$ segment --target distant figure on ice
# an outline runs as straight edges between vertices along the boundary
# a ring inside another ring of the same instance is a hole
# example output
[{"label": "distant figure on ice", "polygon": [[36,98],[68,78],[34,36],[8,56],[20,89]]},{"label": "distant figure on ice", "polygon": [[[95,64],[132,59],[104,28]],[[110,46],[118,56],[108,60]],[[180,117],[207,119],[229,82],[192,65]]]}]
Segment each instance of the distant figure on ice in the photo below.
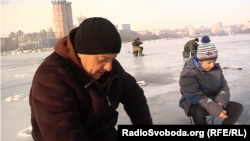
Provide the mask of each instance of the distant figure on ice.
[{"label": "distant figure on ice", "polygon": [[201,40],[202,44],[198,48],[197,55],[192,56],[186,63],[180,75],[179,83],[182,96],[179,102],[179,106],[184,109],[186,115],[192,117],[196,125],[203,124],[203,125],[207,124],[206,120],[206,116],[210,115],[214,118],[218,117],[224,119],[221,125],[227,125],[225,124],[234,125],[242,113],[243,107],[241,104],[236,102],[230,101],[230,94],[228,85],[226,80],[223,74],[219,63],[215,63],[218,56],[218,52],[214,44],[210,43],[210,39],[208,36],[204,36]]},{"label": "distant figure on ice", "polygon": [[184,45],[184,49],[183,53],[184,63],[190,58],[190,53],[191,51],[191,56],[194,56],[197,52],[198,45],[199,39],[197,38],[194,39],[189,41]]},{"label": "distant figure on ice", "polygon": [[[184,46],[184,50],[185,52],[189,52],[190,53],[191,51],[191,56],[194,56],[197,52],[198,45],[199,39],[197,38],[193,39],[195,40],[191,40],[187,42]],[[190,58],[185,56],[184,56],[186,58]],[[186,56],[186,53],[185,54]],[[189,55],[190,57],[190,54]]]},{"label": "distant figure on ice", "polygon": [[134,41],[132,43],[133,49],[133,53],[135,57],[137,57],[139,52],[139,56],[144,56],[144,54],[142,54],[143,50],[143,47],[139,46],[144,43],[142,41],[141,42],[138,36],[135,40],[134,38]]},{"label": "distant figure on ice", "polygon": [[118,117],[117,109],[120,103],[123,104],[124,108],[130,119],[133,125],[137,124],[152,125],[152,119],[143,89],[137,84],[136,79],[126,72],[116,58],[120,52],[121,46],[121,39],[119,34],[115,27],[109,20],[99,17],[89,18],[83,21],[80,26],[70,31],[69,35],[59,40],[55,47],[55,51],[44,60],[35,73],[30,92],[31,120],[32,128],[32,136],[35,141],[81,141],[85,140],[106,141],[117,141],[118,132],[116,128]]}]

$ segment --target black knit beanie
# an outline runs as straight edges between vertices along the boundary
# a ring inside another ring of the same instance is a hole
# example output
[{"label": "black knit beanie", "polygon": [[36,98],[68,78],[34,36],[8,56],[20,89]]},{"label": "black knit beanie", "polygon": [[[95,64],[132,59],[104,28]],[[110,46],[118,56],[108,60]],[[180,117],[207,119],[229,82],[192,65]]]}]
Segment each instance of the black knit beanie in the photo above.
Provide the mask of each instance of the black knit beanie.
[{"label": "black knit beanie", "polygon": [[116,54],[120,52],[121,46],[121,38],[117,30],[113,24],[108,20],[100,17],[96,17],[94,18],[89,18],[83,21],[79,26],[76,32],[74,40],[74,48],[76,53],[83,54],[101,54],[114,53]]},{"label": "black knit beanie", "polygon": [[199,39],[197,38],[195,38],[195,41],[199,42]]}]

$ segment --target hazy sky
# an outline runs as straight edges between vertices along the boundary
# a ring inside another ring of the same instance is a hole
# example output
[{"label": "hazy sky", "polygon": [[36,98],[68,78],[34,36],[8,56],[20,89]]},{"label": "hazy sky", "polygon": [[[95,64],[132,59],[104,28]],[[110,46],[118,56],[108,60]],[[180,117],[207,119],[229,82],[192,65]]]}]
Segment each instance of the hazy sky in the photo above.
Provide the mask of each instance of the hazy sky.
[{"label": "hazy sky", "polygon": [[[112,1],[104,0],[67,0],[73,3],[72,4],[73,20],[75,25],[75,18],[80,15],[80,13],[88,18],[93,17],[103,17],[109,19],[113,24],[118,25],[118,29],[121,29],[122,24],[130,24],[132,30],[136,31],[158,29],[171,29],[182,28],[185,26],[192,25],[196,27],[205,26],[211,27],[215,22],[222,22],[223,25],[242,24],[246,24],[247,21],[250,21],[250,0],[110,0]],[[21,29],[25,33],[39,32],[40,30],[48,28],[52,26],[53,10],[51,0],[7,0],[1,0],[1,37],[8,37],[11,31],[16,32]]]}]

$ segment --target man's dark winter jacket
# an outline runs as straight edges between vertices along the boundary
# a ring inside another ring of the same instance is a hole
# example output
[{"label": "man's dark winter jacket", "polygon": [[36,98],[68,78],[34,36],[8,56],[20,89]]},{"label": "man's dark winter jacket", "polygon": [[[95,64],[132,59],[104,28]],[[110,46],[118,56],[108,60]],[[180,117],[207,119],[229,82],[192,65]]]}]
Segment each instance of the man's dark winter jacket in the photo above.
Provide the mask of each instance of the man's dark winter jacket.
[{"label": "man's dark winter jacket", "polygon": [[179,83],[181,90],[182,97],[181,97],[179,105],[183,108],[187,116],[191,116],[189,114],[189,109],[191,104],[199,104],[207,110],[209,114],[213,117],[218,117],[221,112],[222,112],[223,108],[219,105],[216,103],[222,103],[225,109],[227,105],[228,104],[230,95],[229,90],[229,86],[228,88],[227,82],[224,77],[220,66],[217,62],[214,67],[211,71],[208,72],[203,69],[198,62],[196,58],[196,56],[193,56],[185,63],[184,68],[181,72],[180,77]]},{"label": "man's dark winter jacket", "polygon": [[101,86],[102,84],[90,78],[84,70],[73,49],[72,40],[77,29],[77,28],[71,31],[69,36],[67,36],[58,41],[55,47],[55,51],[44,60],[35,73],[30,92],[30,98],[32,131],[32,136],[35,141],[91,141],[112,141],[117,140],[117,131],[115,128],[118,118],[118,113],[116,110],[119,104],[122,103],[133,124],[152,124],[152,120],[144,93],[140,87],[136,82],[135,78],[128,74],[122,67],[117,60],[114,60],[112,71],[107,73],[102,76],[106,81],[107,85],[105,91]]},{"label": "man's dark winter jacket", "polygon": [[135,40],[132,45],[134,46],[138,46],[138,47],[143,43],[141,41],[137,40]]}]

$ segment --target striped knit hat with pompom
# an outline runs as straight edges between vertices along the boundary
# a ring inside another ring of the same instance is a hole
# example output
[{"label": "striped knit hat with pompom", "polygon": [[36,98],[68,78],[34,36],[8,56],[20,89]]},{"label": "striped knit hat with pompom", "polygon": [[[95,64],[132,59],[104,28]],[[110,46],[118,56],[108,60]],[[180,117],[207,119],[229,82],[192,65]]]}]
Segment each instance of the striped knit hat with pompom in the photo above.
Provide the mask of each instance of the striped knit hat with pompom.
[{"label": "striped knit hat with pompom", "polygon": [[198,47],[197,53],[197,57],[198,61],[205,61],[212,60],[216,60],[218,56],[218,52],[214,44],[210,43],[211,40],[210,39],[208,36],[204,36],[203,38],[202,36],[201,43]]}]

